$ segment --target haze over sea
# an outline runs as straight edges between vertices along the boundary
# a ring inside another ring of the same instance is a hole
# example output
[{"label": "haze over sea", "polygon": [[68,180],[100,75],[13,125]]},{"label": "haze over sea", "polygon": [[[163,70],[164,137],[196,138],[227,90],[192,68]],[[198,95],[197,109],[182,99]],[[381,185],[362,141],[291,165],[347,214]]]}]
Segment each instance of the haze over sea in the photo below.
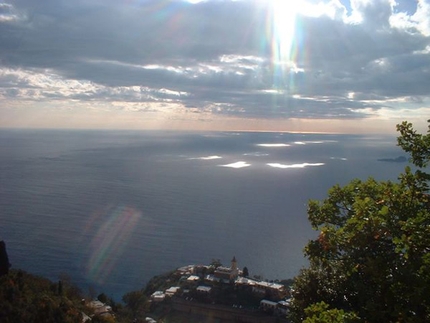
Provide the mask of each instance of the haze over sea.
[{"label": "haze over sea", "polygon": [[307,241],[316,235],[307,220],[306,206],[308,199],[323,199],[333,184],[347,184],[351,179],[372,176],[379,180],[396,180],[406,163],[379,162],[379,158],[394,158],[405,155],[396,145],[396,137],[385,137],[346,135],[234,132],[200,133],[106,131],[0,130],[0,240],[6,240],[11,266],[56,280],[64,272],[85,292],[90,286],[119,300],[124,293],[141,288],[153,276],[187,264],[209,264],[214,257],[228,265],[234,255],[240,267],[247,266],[251,275],[260,275],[268,279],[292,278],[306,263],[302,251]]}]

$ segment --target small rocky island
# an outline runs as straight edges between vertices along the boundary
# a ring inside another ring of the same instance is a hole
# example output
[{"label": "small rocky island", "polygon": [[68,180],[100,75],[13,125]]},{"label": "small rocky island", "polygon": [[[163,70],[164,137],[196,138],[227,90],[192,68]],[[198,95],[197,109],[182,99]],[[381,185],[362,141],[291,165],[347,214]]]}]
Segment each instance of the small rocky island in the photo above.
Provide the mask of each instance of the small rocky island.
[{"label": "small rocky island", "polygon": [[402,163],[403,163],[407,162],[407,158],[404,156],[400,156],[396,158],[384,158],[378,159],[378,161],[385,162]]}]

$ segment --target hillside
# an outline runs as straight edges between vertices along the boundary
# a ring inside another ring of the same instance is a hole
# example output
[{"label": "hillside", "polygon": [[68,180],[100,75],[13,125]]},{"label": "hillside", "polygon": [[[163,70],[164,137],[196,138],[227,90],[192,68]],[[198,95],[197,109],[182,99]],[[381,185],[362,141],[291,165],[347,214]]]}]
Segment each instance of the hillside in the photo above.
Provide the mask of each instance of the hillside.
[{"label": "hillside", "polygon": [[78,322],[82,322],[83,313],[91,313],[91,310],[81,303],[82,297],[79,290],[66,281],[61,281],[54,283],[47,279],[24,272],[20,270],[11,270],[9,273],[0,277],[0,321],[4,323],[25,322],[29,323],[34,322],[62,322],[67,323]]}]

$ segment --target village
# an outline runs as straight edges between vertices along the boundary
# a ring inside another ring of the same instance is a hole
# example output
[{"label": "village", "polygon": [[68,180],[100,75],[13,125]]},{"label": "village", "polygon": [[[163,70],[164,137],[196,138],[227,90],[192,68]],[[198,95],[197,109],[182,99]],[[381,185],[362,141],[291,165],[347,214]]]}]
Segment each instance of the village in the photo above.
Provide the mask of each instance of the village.
[{"label": "village", "polygon": [[225,321],[256,322],[287,322],[286,317],[289,306],[290,291],[288,286],[279,282],[270,282],[248,277],[248,271],[246,267],[242,271],[238,267],[237,259],[233,257],[230,268],[219,264],[203,265],[190,265],[178,268],[163,279],[159,279],[157,284],[153,286],[150,297],[151,311],[156,313],[161,308],[192,314],[209,315]]}]

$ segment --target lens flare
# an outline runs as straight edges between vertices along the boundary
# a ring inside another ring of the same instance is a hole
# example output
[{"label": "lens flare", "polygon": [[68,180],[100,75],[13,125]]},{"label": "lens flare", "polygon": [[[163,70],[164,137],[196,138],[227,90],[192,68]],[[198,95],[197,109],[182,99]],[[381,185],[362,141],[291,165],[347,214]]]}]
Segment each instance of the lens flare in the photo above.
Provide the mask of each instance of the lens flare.
[{"label": "lens flare", "polygon": [[297,1],[273,0],[272,4],[273,30],[273,35],[272,48],[276,65],[277,64],[283,64],[288,63],[291,59],[291,52],[294,39],[296,17],[298,9]]},{"label": "lens flare", "polygon": [[141,218],[141,213],[133,208],[125,206],[108,207],[104,210],[96,213],[89,218],[88,224],[86,230],[87,234],[91,233],[93,237],[88,247],[89,255],[86,265],[86,269],[87,277],[93,282],[101,284],[108,280],[112,271],[120,260],[139,219]]},{"label": "lens flare", "polygon": [[269,15],[267,19],[268,33],[267,37],[271,40],[272,66],[273,72],[273,87],[279,91],[291,89],[292,83],[292,75],[300,71],[297,67],[295,62],[297,53],[296,46],[297,41],[296,36],[296,18],[302,3],[301,1],[272,0],[270,3]]}]

